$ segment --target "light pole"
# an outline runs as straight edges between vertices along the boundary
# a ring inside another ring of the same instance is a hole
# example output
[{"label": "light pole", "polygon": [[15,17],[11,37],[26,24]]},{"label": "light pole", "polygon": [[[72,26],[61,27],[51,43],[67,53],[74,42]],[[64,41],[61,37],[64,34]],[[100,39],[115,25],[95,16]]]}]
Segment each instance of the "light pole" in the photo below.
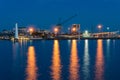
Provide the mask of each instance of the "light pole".
[{"label": "light pole", "polygon": [[34,33],[34,28],[32,27],[31,26],[28,30],[30,35],[31,38],[32,36],[33,31]]},{"label": "light pole", "polygon": [[76,32],[76,28],[74,26],[72,29],[72,32]]},{"label": "light pole", "polygon": [[110,29],[111,28],[107,27],[108,35],[109,38],[110,36],[109,28]]},{"label": "light pole", "polygon": [[56,26],[54,29],[55,36],[58,34],[59,30],[58,26],[57,28]]},{"label": "light pole", "polygon": [[31,34],[32,34],[34,30],[32,29],[34,28],[29,28],[30,35]]},{"label": "light pole", "polygon": [[68,34],[70,34],[70,28],[68,28]]},{"label": "light pole", "polygon": [[71,30],[72,34],[76,34],[77,30],[77,28],[76,27],[72,27]]}]

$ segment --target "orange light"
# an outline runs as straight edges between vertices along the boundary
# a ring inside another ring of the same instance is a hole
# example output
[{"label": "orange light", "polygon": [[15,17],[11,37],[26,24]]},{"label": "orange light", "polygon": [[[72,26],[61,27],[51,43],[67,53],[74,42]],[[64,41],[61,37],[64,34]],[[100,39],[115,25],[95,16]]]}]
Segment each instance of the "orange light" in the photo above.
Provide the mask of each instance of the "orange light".
[{"label": "orange light", "polygon": [[79,68],[80,68],[78,54],[77,45],[77,41],[76,40],[72,40],[71,50],[70,61],[70,65],[69,69],[70,77],[69,75],[70,80],[78,80],[80,76],[79,75]]},{"label": "orange light", "polygon": [[95,73],[95,80],[103,80],[104,70],[104,61],[103,48],[103,44],[102,40],[98,40],[97,43],[97,50],[96,61],[95,66],[96,66],[95,70],[96,68]]},{"label": "orange light", "polygon": [[76,31],[76,28],[72,28],[72,31]]},{"label": "orange light", "polygon": [[61,80],[61,71],[62,65],[61,64],[60,53],[59,44],[58,40],[54,40],[53,52],[52,61],[51,70],[52,72],[51,73],[53,80]]},{"label": "orange light", "polygon": [[54,28],[54,31],[57,32],[58,32],[58,28]]},{"label": "orange light", "polygon": [[27,75],[26,80],[37,80],[37,74],[38,76],[37,71],[38,69],[36,63],[36,59],[35,50],[33,46],[30,46],[28,49],[27,62],[26,73]]},{"label": "orange light", "polygon": [[29,32],[33,32],[35,30],[33,28],[29,28]]}]

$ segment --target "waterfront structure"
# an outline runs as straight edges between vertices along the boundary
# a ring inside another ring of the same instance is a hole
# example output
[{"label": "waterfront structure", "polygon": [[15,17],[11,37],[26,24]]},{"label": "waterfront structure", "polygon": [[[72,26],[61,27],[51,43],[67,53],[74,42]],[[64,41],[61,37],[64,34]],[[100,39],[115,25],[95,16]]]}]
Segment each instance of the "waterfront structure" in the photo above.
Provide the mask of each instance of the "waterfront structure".
[{"label": "waterfront structure", "polygon": [[78,34],[80,31],[80,24],[73,24],[71,28],[71,34]]},{"label": "waterfront structure", "polygon": [[91,36],[95,38],[109,38],[118,37],[119,35],[119,31],[115,31],[113,32],[106,32],[96,33],[92,33],[92,35]]},{"label": "waterfront structure", "polygon": [[18,24],[16,22],[15,27],[15,39],[19,39],[18,32]]},{"label": "waterfront structure", "polygon": [[[110,38],[114,39],[112,38],[118,39],[118,38],[120,39],[119,31],[109,32],[108,31],[106,32],[89,33],[86,29],[86,31],[82,33],[80,30],[80,24],[73,24],[68,30],[71,32],[67,34],[68,33],[59,33],[59,30],[56,26],[54,29],[54,33],[46,30],[35,29],[34,27],[27,27],[29,28],[23,27],[18,27],[18,25],[16,22],[15,27],[13,30],[14,31],[3,30],[3,32],[0,32],[0,39],[5,39],[16,40],[20,39],[19,40],[23,39],[21,40],[26,39],[89,39],[87,38],[92,39],[101,39],[99,38],[104,39]],[[98,27],[101,28],[101,26]]]},{"label": "waterfront structure", "polygon": [[85,38],[86,36],[86,38],[91,36],[91,35],[87,30],[82,34],[83,35],[81,36]]},{"label": "waterfront structure", "polygon": [[27,28],[25,27],[18,27],[18,32],[21,34],[25,33],[23,34],[27,33]]}]

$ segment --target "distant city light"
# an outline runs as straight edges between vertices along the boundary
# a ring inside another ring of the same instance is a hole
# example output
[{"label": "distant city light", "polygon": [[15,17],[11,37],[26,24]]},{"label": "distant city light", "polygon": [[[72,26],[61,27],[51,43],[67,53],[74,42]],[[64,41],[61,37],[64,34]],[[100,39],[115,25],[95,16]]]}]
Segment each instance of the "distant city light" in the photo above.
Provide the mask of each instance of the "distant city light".
[{"label": "distant city light", "polygon": [[67,29],[70,30],[70,28]]},{"label": "distant city light", "polygon": [[98,25],[98,29],[101,29],[102,27],[102,25]]},{"label": "distant city light", "polygon": [[88,34],[88,30],[87,31],[86,29],[85,34]]},{"label": "distant city light", "polygon": [[85,30],[84,34],[83,32],[83,37],[90,37],[90,32],[89,34],[88,30]]},{"label": "distant city light", "polygon": [[75,26],[74,28],[73,26],[72,31],[75,32],[76,30]]},{"label": "distant city light", "polygon": [[57,27],[55,29],[54,27],[54,32],[58,33],[57,32],[59,31]]},{"label": "distant city light", "polygon": [[111,28],[107,27],[107,31],[108,30]]},{"label": "distant city light", "polygon": [[33,29],[31,28],[28,30],[31,32],[33,32]]},{"label": "distant city light", "polygon": [[29,30],[30,33],[34,32],[34,28],[32,27],[30,27]]}]

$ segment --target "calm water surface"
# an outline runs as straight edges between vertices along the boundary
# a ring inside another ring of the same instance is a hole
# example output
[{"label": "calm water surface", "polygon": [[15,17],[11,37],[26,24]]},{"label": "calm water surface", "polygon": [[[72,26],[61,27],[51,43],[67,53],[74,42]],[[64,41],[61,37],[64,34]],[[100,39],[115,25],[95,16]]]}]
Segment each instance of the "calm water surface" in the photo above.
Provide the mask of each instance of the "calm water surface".
[{"label": "calm water surface", "polygon": [[22,41],[18,43],[14,43],[10,41],[2,41],[1,39],[0,44],[0,80],[120,80],[120,40],[78,40],[80,41],[74,40],[63,40],[57,41],[59,40],[33,41]]}]

